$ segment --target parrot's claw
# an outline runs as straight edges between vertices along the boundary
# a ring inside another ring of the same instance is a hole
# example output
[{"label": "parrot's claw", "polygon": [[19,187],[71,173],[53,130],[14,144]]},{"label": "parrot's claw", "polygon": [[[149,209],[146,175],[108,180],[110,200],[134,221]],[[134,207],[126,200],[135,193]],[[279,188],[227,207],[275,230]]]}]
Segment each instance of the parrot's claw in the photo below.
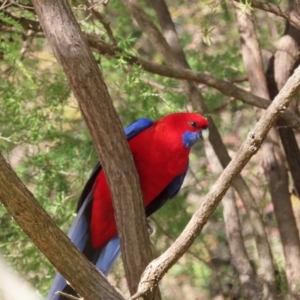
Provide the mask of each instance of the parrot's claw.
[{"label": "parrot's claw", "polygon": [[150,235],[154,232],[154,229],[150,226],[150,222],[151,221],[147,220],[147,224],[149,236]]}]

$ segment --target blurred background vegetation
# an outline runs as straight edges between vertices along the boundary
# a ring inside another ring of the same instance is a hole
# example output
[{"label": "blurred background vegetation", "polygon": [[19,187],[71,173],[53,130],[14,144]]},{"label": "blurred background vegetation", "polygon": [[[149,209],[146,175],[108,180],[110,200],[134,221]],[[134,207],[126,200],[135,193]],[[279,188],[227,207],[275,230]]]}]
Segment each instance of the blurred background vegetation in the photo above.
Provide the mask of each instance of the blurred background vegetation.
[{"label": "blurred background vegetation", "polygon": [[[97,160],[97,155],[90,136],[64,74],[53,56],[41,30],[27,29],[23,22],[27,20],[38,21],[30,1],[0,1],[0,149],[21,179],[63,231],[67,232],[75,215],[76,202],[87,179]],[[78,0],[71,2],[74,13],[83,31],[122,49],[122,55],[116,58],[94,53],[110,93],[124,126],[145,115],[155,120],[170,112],[192,110],[189,100],[177,80],[148,73],[140,67],[131,65],[126,60],[126,55],[138,55],[157,63],[163,63],[162,59],[120,1],[110,1],[106,4],[96,0],[91,3]],[[228,80],[249,90],[249,83],[246,76],[240,49],[240,38],[236,24],[236,15],[231,1],[191,1],[171,0],[167,4],[191,69],[201,72],[208,72],[216,77]],[[217,209],[192,247],[166,275],[161,282],[162,299],[242,299],[238,273],[233,266],[224,224],[223,209],[221,204]],[[155,257],[163,252],[181,232],[215,180],[202,145],[195,147],[191,156],[191,168],[180,194],[149,219],[156,232],[151,236]],[[42,294],[46,295],[56,271],[18,226],[5,209],[0,206],[0,251],[11,265]],[[204,97],[208,110],[207,116],[212,117],[231,156],[236,152],[249,131],[256,122],[256,109],[238,100],[227,96],[200,83],[198,87]],[[261,167],[260,151],[245,168],[243,175],[256,201],[263,220],[273,254],[279,297],[286,298],[288,293],[282,247],[267,183]],[[255,10],[253,14],[262,52],[267,58],[276,51],[276,43],[282,35],[285,27],[285,20],[262,10]],[[236,193],[236,202],[245,246],[252,266],[257,270],[259,263],[251,227],[242,202]],[[121,259],[108,278],[128,296]],[[298,226],[300,213],[299,199],[291,192],[291,199]],[[154,11],[147,2],[141,2],[141,6],[159,27]],[[280,4],[286,8],[289,4],[284,1]],[[92,11],[101,14],[102,21]],[[113,40],[109,33],[107,28],[112,30]],[[293,189],[292,179],[288,188]]]}]

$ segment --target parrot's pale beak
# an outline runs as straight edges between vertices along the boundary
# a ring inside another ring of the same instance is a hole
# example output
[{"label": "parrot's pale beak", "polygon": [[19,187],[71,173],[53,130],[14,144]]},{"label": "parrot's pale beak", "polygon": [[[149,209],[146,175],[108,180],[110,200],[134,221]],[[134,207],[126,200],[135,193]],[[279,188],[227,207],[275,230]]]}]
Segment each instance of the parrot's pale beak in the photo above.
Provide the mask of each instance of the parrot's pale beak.
[{"label": "parrot's pale beak", "polygon": [[207,127],[205,130],[204,128],[201,132],[201,136],[202,136],[201,140],[207,140],[209,136],[209,130]]}]

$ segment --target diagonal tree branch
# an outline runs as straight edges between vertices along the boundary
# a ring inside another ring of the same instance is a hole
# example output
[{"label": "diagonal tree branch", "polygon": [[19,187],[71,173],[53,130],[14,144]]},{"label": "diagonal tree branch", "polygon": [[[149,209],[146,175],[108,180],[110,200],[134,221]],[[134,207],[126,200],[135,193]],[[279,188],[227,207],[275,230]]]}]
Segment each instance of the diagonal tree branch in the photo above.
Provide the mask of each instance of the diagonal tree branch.
[{"label": "diagonal tree branch", "polygon": [[[164,20],[159,16],[159,21],[162,27],[166,27],[166,22],[169,25],[165,32],[172,30],[172,35],[164,37],[143,10],[138,6],[138,1],[134,0],[129,1],[123,0],[123,1],[127,8],[151,41],[155,47],[163,56],[168,65],[183,68],[189,68],[187,61],[177,54],[180,47],[174,25],[172,21],[171,17],[167,9],[166,5],[159,5],[161,10],[164,10]],[[241,198],[249,216],[255,237],[258,252],[260,257],[262,257],[272,265],[272,258],[269,247],[265,230],[257,207],[253,196],[249,188],[240,174],[233,183],[233,185],[241,197]],[[227,166],[231,159],[214,122],[211,118],[209,118],[210,128],[210,141],[219,160],[224,168]],[[182,84],[194,108],[200,109],[202,113],[207,113],[208,111],[204,100],[194,83],[184,81]],[[256,284],[251,284],[247,286],[252,289],[251,295],[258,294],[255,288]],[[174,46],[177,52],[172,52],[168,44],[166,46],[166,39],[172,44],[172,49]],[[158,7],[157,2],[161,2],[164,0],[150,0],[157,4],[153,7]]]},{"label": "diagonal tree branch", "polygon": [[[190,69],[183,50],[180,45],[176,29],[167,6],[164,0],[149,0],[155,10],[165,38],[171,47],[182,67]],[[237,269],[242,272],[240,277],[244,290],[245,294],[252,298],[258,298],[261,292],[260,285],[257,280],[250,263],[246,264],[247,259],[244,255],[243,265],[240,261]],[[227,165],[230,160],[221,138],[215,125],[210,118],[210,141],[216,155],[223,165],[223,166]],[[241,197],[248,213],[251,217],[250,219],[252,224],[255,223],[254,230],[254,236],[262,236],[266,237],[258,211],[254,201],[247,201],[248,197]],[[183,85],[192,102],[194,107],[200,106],[203,112],[206,112],[207,110],[204,100],[199,91],[192,82],[186,82]],[[251,194],[245,183],[243,185],[239,184],[244,181],[240,175],[239,181],[235,181],[234,186],[241,195],[247,191],[251,196]],[[268,243],[265,237],[265,243],[259,243],[259,238],[256,238],[258,251],[260,257],[264,245]],[[220,151],[216,150],[223,146],[225,155],[220,156]],[[258,224],[260,224],[261,229],[258,234],[256,229]],[[268,258],[268,253],[264,252],[264,256]],[[228,204],[226,200],[223,205]],[[168,58],[164,57],[167,62],[168,62]],[[174,65],[170,61],[169,64]],[[235,204],[232,199],[233,204],[234,206]],[[242,251],[238,253],[242,254]]]},{"label": "diagonal tree branch", "polygon": [[[242,288],[245,298],[252,299],[260,298],[261,294],[261,285],[250,262],[246,249],[237,207],[233,188],[231,186],[225,194],[222,199],[224,223],[225,223],[225,229],[231,255],[231,261],[239,275],[239,279],[242,285]],[[209,142],[205,142],[205,152],[213,174],[217,179],[223,171],[222,166],[214,153],[213,148]]]},{"label": "diagonal tree branch", "polygon": [[[0,153],[0,201],[5,207],[22,229],[49,260],[70,283],[75,287],[78,292],[88,300],[105,299],[124,299],[120,293],[116,291],[102,274],[84,257],[61,230],[56,225],[50,217],[44,210],[30,192],[23,184]],[[85,283],[83,287],[82,281]]]},{"label": "diagonal tree branch", "polygon": [[211,215],[234,180],[253,155],[257,152],[268,132],[276,120],[287,107],[300,88],[300,67],[298,67],[277,96],[258,122],[252,131],[248,135],[246,140],[241,147],[204,199],[200,206],[184,230],[171,247],[159,257],[150,263],[143,274],[139,285],[138,292],[130,299],[132,300],[142,296],[145,299],[151,299],[152,290],[167,271],[186,251],[198,236]]}]

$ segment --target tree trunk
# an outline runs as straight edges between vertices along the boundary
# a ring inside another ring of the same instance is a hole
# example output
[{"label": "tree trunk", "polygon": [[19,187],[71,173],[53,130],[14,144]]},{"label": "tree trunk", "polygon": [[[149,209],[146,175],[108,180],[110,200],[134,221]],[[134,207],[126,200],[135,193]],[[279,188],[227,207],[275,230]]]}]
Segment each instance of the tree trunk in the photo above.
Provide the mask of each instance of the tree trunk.
[{"label": "tree trunk", "polygon": [[124,264],[126,276],[130,292],[135,293],[142,273],[152,257],[148,232],[139,180],[129,148],[119,119],[114,107],[101,73],[67,1],[63,0],[58,1],[48,0],[34,0],[33,3],[43,29],[57,59],[62,66],[66,74],[92,136],[107,178],[113,201],[118,231],[121,242],[122,257]]}]

